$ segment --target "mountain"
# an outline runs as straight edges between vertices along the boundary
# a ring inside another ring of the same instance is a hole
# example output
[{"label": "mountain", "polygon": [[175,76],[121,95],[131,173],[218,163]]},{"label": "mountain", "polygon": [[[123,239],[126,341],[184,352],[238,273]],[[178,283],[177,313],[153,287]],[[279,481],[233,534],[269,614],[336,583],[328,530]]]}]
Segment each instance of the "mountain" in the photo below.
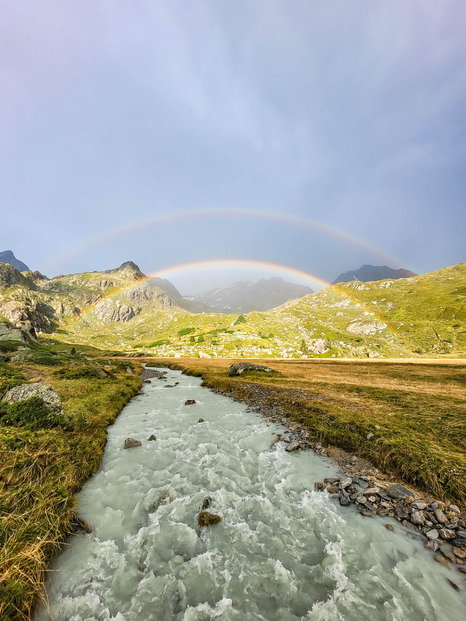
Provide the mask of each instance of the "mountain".
[{"label": "mountain", "polygon": [[191,301],[204,304],[218,312],[230,314],[245,313],[253,311],[265,311],[278,306],[291,299],[302,297],[313,292],[309,287],[285,281],[281,278],[262,279],[258,282],[241,281],[225,288],[217,288],[198,295],[189,297]]},{"label": "mountain", "polygon": [[134,353],[146,353],[162,357],[289,358],[329,357],[333,358],[416,357],[466,357],[466,263],[409,278],[368,282],[352,281],[323,289],[265,311],[237,312],[235,316],[219,313],[194,314],[182,307],[182,299],[171,297],[166,291],[176,292],[171,284],[146,277],[134,263],[127,262],[113,270],[60,276],[47,280],[34,278],[29,272],[23,274],[8,264],[0,263],[0,316],[31,333],[45,331],[59,340]]},{"label": "mountain", "polygon": [[0,263],[5,263],[11,265],[19,271],[28,271],[31,269],[25,264],[16,258],[14,254],[11,250],[8,250],[0,252]]},{"label": "mountain", "polygon": [[362,265],[359,269],[346,272],[341,274],[331,283],[334,284],[349,282],[354,280],[362,282],[370,282],[388,279],[393,279],[408,278],[418,275],[410,270],[402,269],[398,269],[396,270],[387,266],[382,266]]}]

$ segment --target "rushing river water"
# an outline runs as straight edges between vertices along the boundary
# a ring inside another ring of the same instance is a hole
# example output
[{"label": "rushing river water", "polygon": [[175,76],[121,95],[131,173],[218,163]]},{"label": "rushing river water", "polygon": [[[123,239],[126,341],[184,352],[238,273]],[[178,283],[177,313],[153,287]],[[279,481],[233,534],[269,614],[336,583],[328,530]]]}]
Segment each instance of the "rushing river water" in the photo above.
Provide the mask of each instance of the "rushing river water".
[{"label": "rushing river water", "polygon": [[[59,556],[48,584],[51,612],[40,611],[36,620],[53,619],[57,621],[105,620],[125,621],[290,620],[456,620],[465,617],[464,593],[454,591],[446,578],[462,583],[461,577],[434,562],[419,540],[411,539],[395,521],[393,533],[383,526],[390,520],[362,517],[354,507],[343,508],[327,494],[313,491],[314,481],[341,474],[333,463],[310,452],[286,453],[282,442],[271,447],[271,441],[282,429],[237,403],[200,386],[201,380],[168,370],[167,380],[154,379],[128,404],[108,432],[108,442],[99,472],[87,483],[79,497],[79,513],[92,527],[92,534],[73,536],[72,545]],[[213,498],[209,511],[223,517],[220,523],[200,529],[196,518],[206,496]],[[124,441],[128,436],[140,440],[143,446],[124,450]],[[197,400],[194,405],[183,405],[188,398]],[[157,441],[147,441],[152,433]]]}]

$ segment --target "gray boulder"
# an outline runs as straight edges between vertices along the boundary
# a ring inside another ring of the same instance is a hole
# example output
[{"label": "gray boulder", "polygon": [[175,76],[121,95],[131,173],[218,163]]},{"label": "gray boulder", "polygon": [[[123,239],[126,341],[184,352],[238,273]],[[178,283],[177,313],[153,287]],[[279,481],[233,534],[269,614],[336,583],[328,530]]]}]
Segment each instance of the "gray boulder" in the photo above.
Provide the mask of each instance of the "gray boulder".
[{"label": "gray boulder", "polygon": [[240,362],[242,363],[235,364],[230,367],[228,374],[230,377],[238,376],[246,372],[263,372],[268,373],[273,372],[273,369],[265,366],[252,363],[248,362]]},{"label": "gray boulder", "polygon": [[39,397],[50,410],[56,414],[64,415],[63,407],[59,396],[53,388],[39,383],[31,383],[29,384],[23,384],[12,388],[4,395],[3,399],[6,403],[11,404],[27,400],[34,397]]}]

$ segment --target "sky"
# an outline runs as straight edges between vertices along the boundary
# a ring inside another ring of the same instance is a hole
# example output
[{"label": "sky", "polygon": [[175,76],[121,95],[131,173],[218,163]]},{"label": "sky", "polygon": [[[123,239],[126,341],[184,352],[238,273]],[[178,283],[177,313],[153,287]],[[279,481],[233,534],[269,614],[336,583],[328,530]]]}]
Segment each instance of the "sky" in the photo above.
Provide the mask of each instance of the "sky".
[{"label": "sky", "polygon": [[[330,280],[365,263],[403,267],[422,273],[465,261],[466,191],[466,3],[462,0],[361,1],[290,0],[100,0],[0,0],[0,250],[12,249],[20,260],[48,275],[109,269],[131,259],[146,273],[169,271],[176,286],[189,294],[238,277],[241,270],[221,272],[210,268],[222,259],[269,263]],[[174,266],[203,262],[203,269],[173,270]]]}]

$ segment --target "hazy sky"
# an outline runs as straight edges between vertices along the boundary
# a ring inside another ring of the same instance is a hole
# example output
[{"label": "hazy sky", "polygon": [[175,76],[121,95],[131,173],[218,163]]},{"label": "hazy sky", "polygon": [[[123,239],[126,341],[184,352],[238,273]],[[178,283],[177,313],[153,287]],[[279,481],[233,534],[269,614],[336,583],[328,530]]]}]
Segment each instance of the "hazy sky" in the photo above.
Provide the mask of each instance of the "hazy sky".
[{"label": "hazy sky", "polygon": [[[126,260],[133,260],[147,273],[187,262],[223,259],[244,259],[277,263],[332,280],[339,273],[366,263],[399,265],[423,272],[464,261],[466,218],[466,3],[462,0],[403,1],[195,0],[100,0],[0,0],[0,250],[12,249],[18,258],[49,275],[114,267]],[[174,283],[197,288],[195,272]]]}]

